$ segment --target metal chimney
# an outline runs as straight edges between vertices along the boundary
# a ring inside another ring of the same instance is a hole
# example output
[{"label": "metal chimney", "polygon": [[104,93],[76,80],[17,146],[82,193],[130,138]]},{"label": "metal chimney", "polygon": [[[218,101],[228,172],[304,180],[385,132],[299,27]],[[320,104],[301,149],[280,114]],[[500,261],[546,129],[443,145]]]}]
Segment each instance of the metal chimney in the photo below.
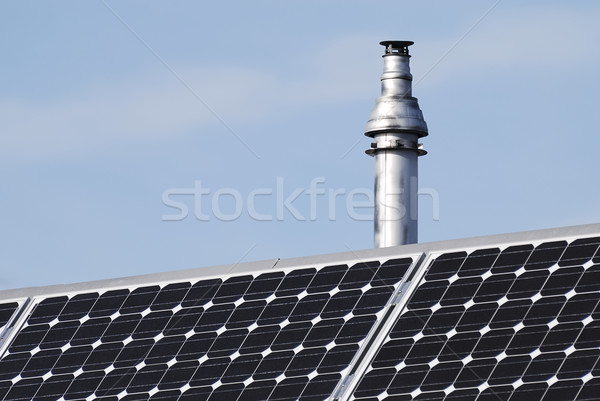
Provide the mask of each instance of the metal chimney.
[{"label": "metal chimney", "polygon": [[418,166],[417,157],[427,153],[418,142],[420,138],[428,135],[428,130],[416,98],[412,97],[412,76],[410,72],[408,47],[414,43],[410,41],[382,41],[381,45],[385,46],[383,73],[381,77],[382,87],[382,94],[377,100],[366,126],[365,135],[374,138],[374,142],[366,153],[375,158],[375,176],[374,191],[375,195],[374,244],[377,248],[418,242]]}]

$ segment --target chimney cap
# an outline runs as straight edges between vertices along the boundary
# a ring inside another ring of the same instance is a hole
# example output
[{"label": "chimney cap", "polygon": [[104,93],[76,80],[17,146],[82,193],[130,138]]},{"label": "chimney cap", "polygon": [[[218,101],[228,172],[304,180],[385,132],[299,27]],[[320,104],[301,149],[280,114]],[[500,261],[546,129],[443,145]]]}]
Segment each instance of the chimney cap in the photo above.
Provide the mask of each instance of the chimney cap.
[{"label": "chimney cap", "polygon": [[399,41],[390,40],[386,41],[381,41],[379,45],[383,45],[386,48],[385,55],[409,55],[408,51],[408,47],[415,43],[412,41]]},{"label": "chimney cap", "polygon": [[394,48],[399,47],[407,47],[412,45],[415,43],[412,41],[402,41],[392,40],[388,40],[386,41],[382,41],[381,40],[380,45],[386,46],[386,47],[391,44]]}]

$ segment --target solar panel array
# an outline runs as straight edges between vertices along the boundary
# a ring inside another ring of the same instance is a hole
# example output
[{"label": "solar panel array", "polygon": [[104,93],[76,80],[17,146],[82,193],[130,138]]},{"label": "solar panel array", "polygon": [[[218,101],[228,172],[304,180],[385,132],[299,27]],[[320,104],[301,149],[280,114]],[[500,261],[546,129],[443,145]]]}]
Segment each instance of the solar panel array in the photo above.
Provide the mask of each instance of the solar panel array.
[{"label": "solar panel array", "polygon": [[113,401],[156,400],[209,401],[320,400],[329,397],[383,314],[384,309],[413,260],[405,257],[381,263],[377,261],[278,271],[190,281],[42,297],[35,300],[17,333],[12,337],[0,360],[0,400],[94,400]]},{"label": "solar panel array", "polygon": [[358,253],[337,263],[312,263],[318,258],[278,263],[279,268],[242,269],[222,277],[203,275],[194,279],[127,281],[127,286],[72,287],[15,301],[10,297],[0,303],[0,400],[205,401],[382,401],[571,401],[598,400],[600,392],[600,238],[570,235],[558,238],[521,241],[481,241],[486,246],[443,247],[425,253],[420,245],[410,247],[411,254],[402,253],[405,248]]},{"label": "solar panel array", "polygon": [[600,238],[578,239],[569,244],[565,241],[546,242],[535,247],[530,244],[509,247],[505,249],[493,248],[444,253],[434,258],[357,387],[351,399],[363,401],[393,400],[498,401],[523,401],[536,400],[553,401],[600,400],[600,255],[598,251]]}]

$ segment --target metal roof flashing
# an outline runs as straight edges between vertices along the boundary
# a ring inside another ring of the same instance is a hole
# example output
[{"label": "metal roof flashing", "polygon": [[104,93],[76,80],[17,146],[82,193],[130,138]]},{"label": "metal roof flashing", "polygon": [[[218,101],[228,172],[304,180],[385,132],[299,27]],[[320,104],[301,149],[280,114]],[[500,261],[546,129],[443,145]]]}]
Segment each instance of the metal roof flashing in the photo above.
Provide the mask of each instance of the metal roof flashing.
[{"label": "metal roof flashing", "polygon": [[600,223],[580,225],[483,236],[404,245],[308,256],[283,259],[275,259],[196,268],[149,274],[76,283],[3,290],[0,291],[0,301],[10,301],[34,296],[72,293],[76,292],[130,287],[148,284],[167,283],[185,280],[195,280],[243,274],[253,274],[260,273],[274,269],[281,270],[310,266],[318,266],[347,263],[351,261],[376,260],[384,260],[443,251],[448,252],[478,247],[505,247],[525,242],[532,243],[586,236],[600,236]]}]

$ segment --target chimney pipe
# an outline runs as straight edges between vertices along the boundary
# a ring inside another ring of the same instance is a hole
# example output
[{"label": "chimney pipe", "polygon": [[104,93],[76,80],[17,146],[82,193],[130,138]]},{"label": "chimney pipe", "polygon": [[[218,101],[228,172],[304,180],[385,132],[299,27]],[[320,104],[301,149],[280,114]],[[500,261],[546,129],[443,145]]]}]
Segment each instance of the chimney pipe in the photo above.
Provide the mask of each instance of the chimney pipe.
[{"label": "chimney pipe", "polygon": [[377,99],[366,126],[365,135],[375,139],[367,153],[375,158],[375,180],[374,184],[375,204],[374,229],[374,244],[376,248],[414,243],[418,242],[418,165],[417,158],[427,153],[418,142],[420,138],[428,135],[428,130],[416,98],[412,97],[412,76],[410,72],[408,47],[414,43],[411,41],[383,41],[379,43],[385,47],[383,75],[381,76],[382,88],[382,95]]}]

